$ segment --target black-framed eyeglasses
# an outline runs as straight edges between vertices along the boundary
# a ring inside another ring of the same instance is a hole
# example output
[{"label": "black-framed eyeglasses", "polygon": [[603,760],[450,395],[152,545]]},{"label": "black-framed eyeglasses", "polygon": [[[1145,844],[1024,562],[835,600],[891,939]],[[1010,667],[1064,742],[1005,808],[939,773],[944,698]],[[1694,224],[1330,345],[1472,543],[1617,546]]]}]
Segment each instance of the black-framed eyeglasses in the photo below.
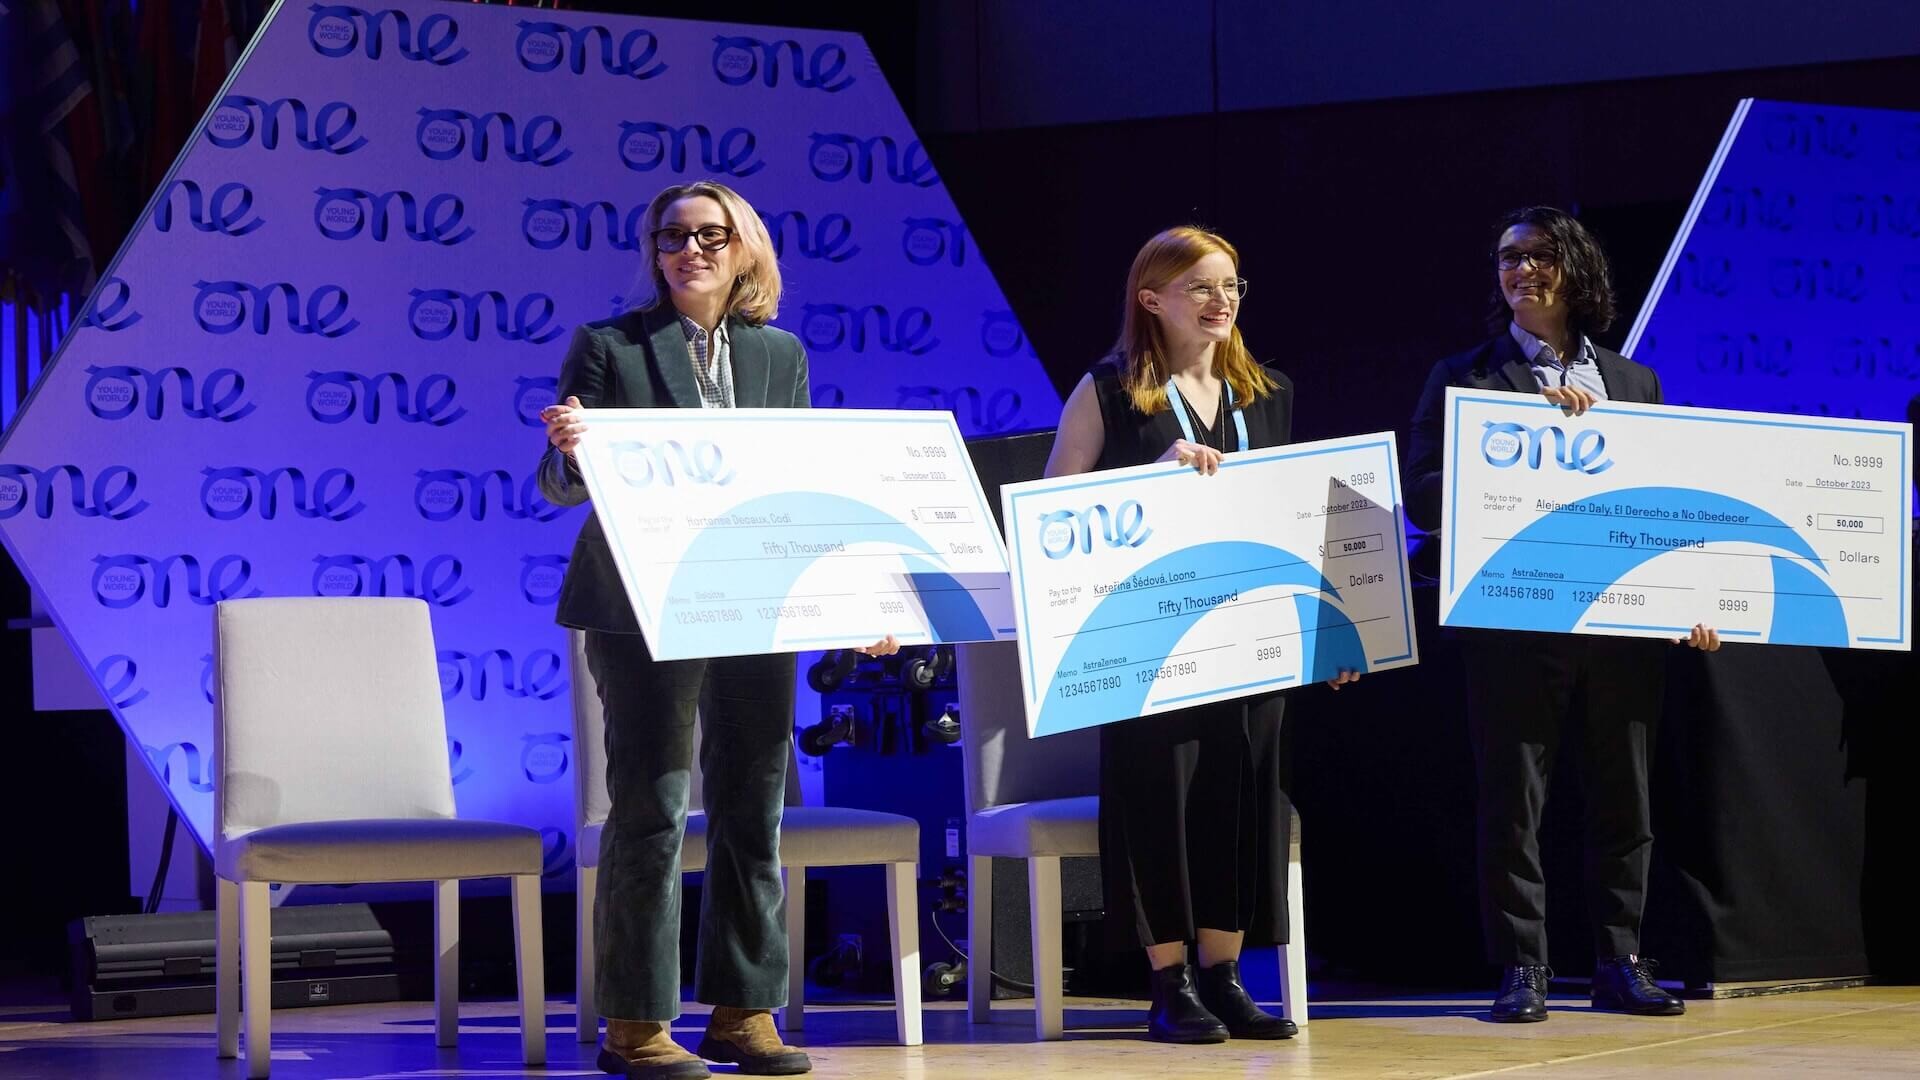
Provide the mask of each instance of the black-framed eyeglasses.
[{"label": "black-framed eyeglasses", "polygon": [[662,227],[654,230],[651,235],[656,250],[663,253],[677,253],[685,249],[690,239],[694,240],[702,251],[711,253],[724,249],[729,245],[734,235],[734,229],[721,225],[707,225],[691,231],[673,226]]},{"label": "black-framed eyeglasses", "polygon": [[1497,251],[1494,255],[1494,260],[1499,270],[1508,271],[1518,269],[1524,261],[1536,269],[1549,270],[1557,266],[1560,260],[1559,254],[1551,249],[1540,249],[1530,251],[1510,248]]},{"label": "black-framed eyeglasses", "polygon": [[1196,304],[1204,304],[1210,301],[1216,293],[1222,294],[1228,302],[1234,303],[1243,299],[1247,292],[1249,283],[1246,279],[1234,278],[1218,282],[1194,281],[1182,287],[1181,291]]}]

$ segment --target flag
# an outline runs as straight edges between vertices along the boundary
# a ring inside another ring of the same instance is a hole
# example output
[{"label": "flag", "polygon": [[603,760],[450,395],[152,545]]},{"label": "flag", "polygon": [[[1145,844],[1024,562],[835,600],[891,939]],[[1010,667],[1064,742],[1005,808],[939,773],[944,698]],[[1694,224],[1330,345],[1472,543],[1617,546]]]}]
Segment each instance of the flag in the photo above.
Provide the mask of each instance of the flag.
[{"label": "flag", "polygon": [[0,55],[6,73],[0,77],[0,116],[5,116],[4,184],[0,184],[0,260],[21,277],[29,292],[44,297],[92,285],[93,264],[68,130],[68,120],[92,92],[86,68],[56,0],[2,0],[6,9],[0,16]]}]

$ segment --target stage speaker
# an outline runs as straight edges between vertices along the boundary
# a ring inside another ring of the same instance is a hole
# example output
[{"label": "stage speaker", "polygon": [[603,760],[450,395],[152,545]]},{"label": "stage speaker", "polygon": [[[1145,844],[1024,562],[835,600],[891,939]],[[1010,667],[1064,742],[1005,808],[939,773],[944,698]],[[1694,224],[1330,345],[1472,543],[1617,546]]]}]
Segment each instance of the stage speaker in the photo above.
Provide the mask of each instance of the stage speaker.
[{"label": "stage speaker", "polygon": [[[72,1015],[78,1020],[103,1020],[214,1012],[215,915],[214,911],[85,917],[69,925]],[[284,907],[272,912],[272,1008],[394,1001],[401,997],[393,940],[365,903]]]},{"label": "stage speaker", "polygon": [[[1062,953],[1068,994],[1104,993],[1112,990],[1112,960],[1108,955],[1102,936],[1103,900],[1099,858],[1095,857],[1071,857],[1061,859],[1061,885],[1063,932]],[[1020,859],[995,858],[991,898],[969,895],[968,903],[992,903],[993,923],[992,951],[993,997],[1032,997],[1033,974],[1026,862]]]}]

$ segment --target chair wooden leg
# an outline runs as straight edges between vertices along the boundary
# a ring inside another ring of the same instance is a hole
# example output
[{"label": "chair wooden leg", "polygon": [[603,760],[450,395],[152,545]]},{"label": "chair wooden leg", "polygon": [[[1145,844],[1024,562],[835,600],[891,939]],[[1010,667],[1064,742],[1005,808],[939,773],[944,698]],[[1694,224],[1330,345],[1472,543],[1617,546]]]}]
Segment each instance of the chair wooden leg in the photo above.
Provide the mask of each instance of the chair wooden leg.
[{"label": "chair wooden leg", "polygon": [[434,881],[434,916],[435,972],[434,978],[435,1012],[434,1028],[437,1047],[453,1047],[457,1045],[459,970],[459,880]]},{"label": "chair wooden leg", "polygon": [[917,896],[917,864],[913,862],[894,862],[886,865],[893,976],[896,999],[896,1030],[902,1046],[917,1046],[923,1043]]},{"label": "chair wooden leg", "polygon": [[512,911],[515,928],[515,961],[521,1020],[524,1065],[533,1066],[546,1064],[545,982],[540,874],[526,874],[511,877]]},{"label": "chair wooden leg", "polygon": [[1061,865],[1059,856],[1035,856],[1028,860],[1033,975],[1035,990],[1035,1036],[1041,1040],[1062,1039],[1064,1029]]},{"label": "chair wooden leg", "polygon": [[970,859],[970,868],[967,886],[968,932],[967,956],[968,1016],[971,1023],[983,1023],[991,1020],[992,980],[991,972],[992,939],[993,860],[991,856],[973,855]]},{"label": "chair wooden leg", "polygon": [[240,1012],[239,955],[241,945],[239,930],[239,884],[215,877],[216,938],[215,1004],[217,1035],[217,1056],[225,1060],[238,1057]]},{"label": "chair wooden leg", "polygon": [[779,1011],[779,1025],[782,1030],[796,1032],[804,1029],[805,946],[805,898],[806,874],[804,866],[790,866],[782,870],[789,962],[787,1006]]},{"label": "chair wooden leg", "polygon": [[1287,900],[1289,915],[1288,944],[1281,947],[1279,958],[1283,1015],[1304,1030],[1308,1022],[1308,987],[1306,978],[1303,887],[1298,838],[1299,828],[1295,814],[1288,870]]},{"label": "chair wooden leg", "polygon": [[241,995],[243,999],[247,1073],[250,1080],[264,1080],[270,1073],[270,1020],[272,977],[271,962],[271,896],[268,882],[239,882],[239,914]]},{"label": "chair wooden leg", "polygon": [[576,965],[577,1039],[582,1044],[594,1043],[598,1037],[599,1020],[595,998],[596,958],[594,932],[594,908],[597,883],[597,866],[578,866],[576,874],[576,932],[577,936]]}]

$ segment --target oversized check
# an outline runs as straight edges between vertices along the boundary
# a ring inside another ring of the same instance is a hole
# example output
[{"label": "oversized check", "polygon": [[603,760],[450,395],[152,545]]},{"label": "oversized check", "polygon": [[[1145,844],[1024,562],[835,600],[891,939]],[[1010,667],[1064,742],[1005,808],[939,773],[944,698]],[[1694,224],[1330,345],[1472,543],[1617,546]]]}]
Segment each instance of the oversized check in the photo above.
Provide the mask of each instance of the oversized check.
[{"label": "oversized check", "polygon": [[1029,733],[1045,735],[1334,678],[1341,668],[1372,672],[1416,663],[1395,445],[1391,432],[1229,454],[1212,477],[1178,464],[1156,464],[1008,485],[1002,488]]},{"label": "oversized check", "polygon": [[1911,425],[1897,423],[1609,402],[1575,418],[1536,396],[1452,388],[1447,394],[1441,620],[1446,625],[1630,636],[1682,637],[1698,622],[1714,627],[1727,640],[1910,650]]},{"label": "oversized check", "polygon": [[691,409],[591,409],[582,414],[588,428],[574,454],[651,653],[662,660],[865,646],[892,632],[904,645],[987,640],[1013,636],[1004,550],[953,417],[945,412],[893,410]]}]

